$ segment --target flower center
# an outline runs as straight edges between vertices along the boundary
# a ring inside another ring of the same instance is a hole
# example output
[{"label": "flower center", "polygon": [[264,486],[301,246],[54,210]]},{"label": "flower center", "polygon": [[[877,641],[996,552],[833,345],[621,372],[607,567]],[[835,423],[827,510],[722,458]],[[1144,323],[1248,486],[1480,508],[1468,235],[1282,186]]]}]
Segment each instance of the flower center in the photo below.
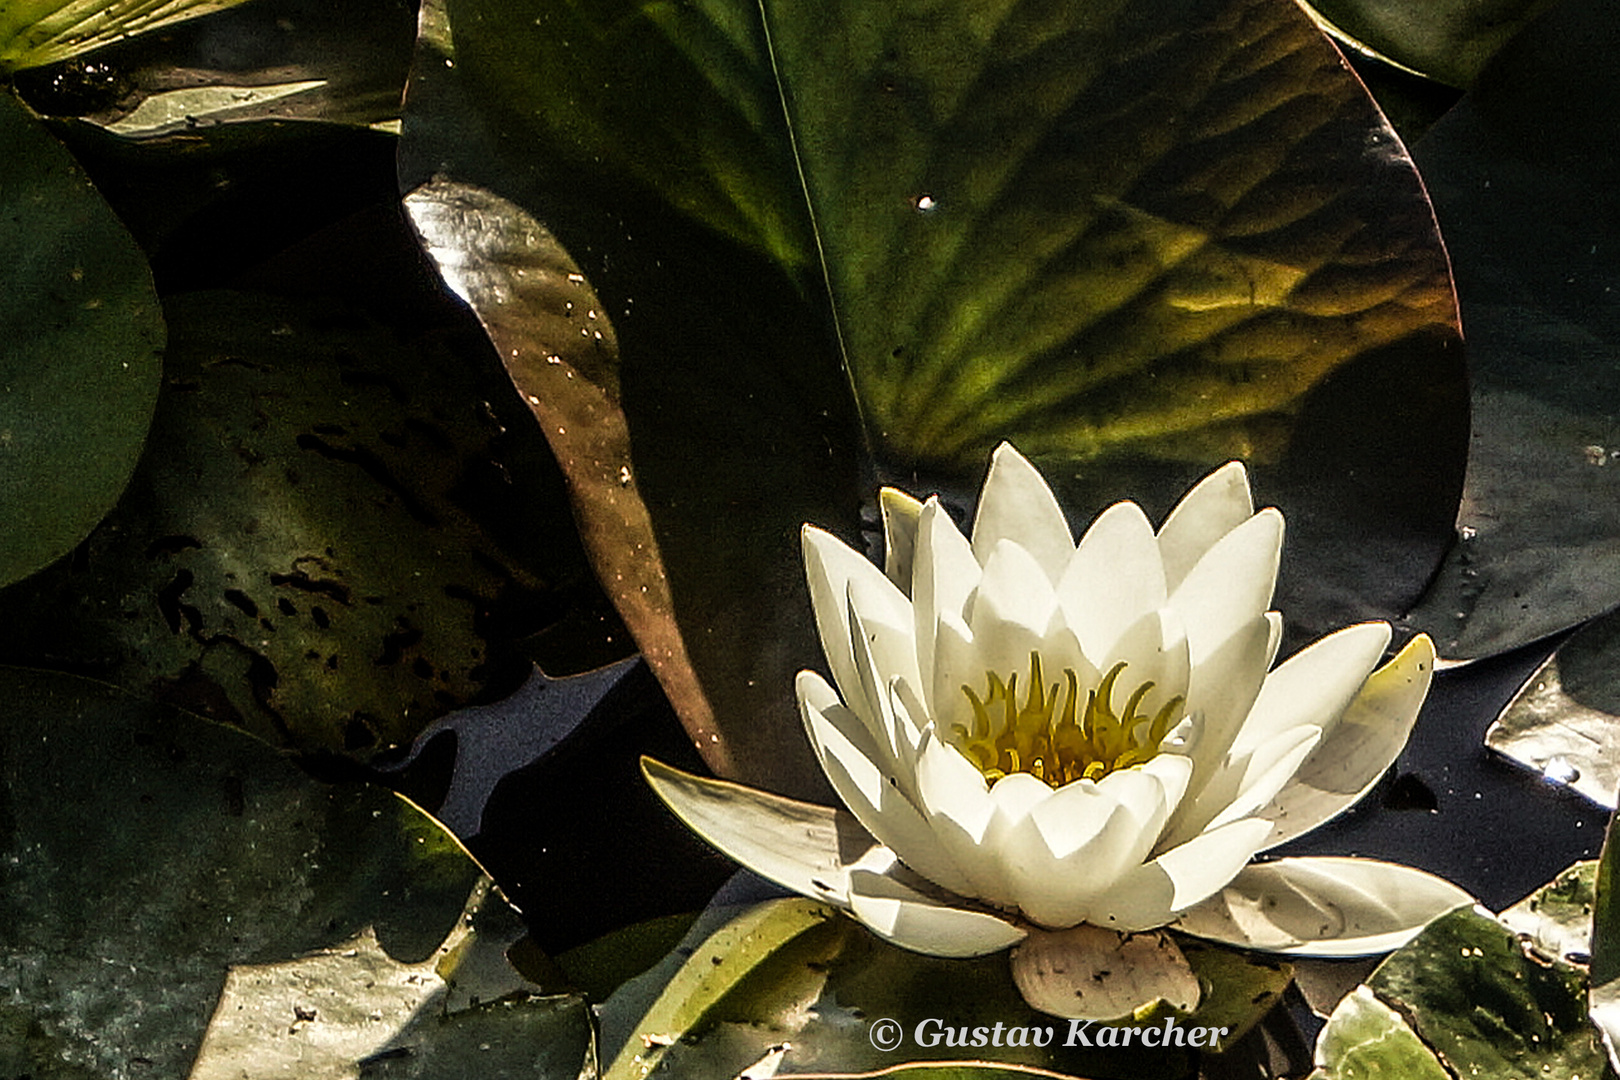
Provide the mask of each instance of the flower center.
[{"label": "flower center", "polygon": [[1026,693],[1019,703],[1017,671],[1004,680],[995,672],[986,672],[987,691],[982,697],[966,684],[961,687],[973,708],[973,725],[953,724],[950,742],[993,782],[1013,772],[1027,772],[1056,788],[1083,778],[1097,780],[1111,772],[1147,762],[1158,754],[1160,743],[1179,719],[1185,698],[1176,695],[1152,716],[1140,711],[1143,700],[1156,683],[1146,680],[1130,693],[1121,713],[1111,705],[1116,685],[1127,665],[1123,660],[1112,667],[1095,688],[1087,691],[1081,708],[1079,681],[1074,669],[1064,668],[1062,682],[1045,683],[1040,653],[1031,651]]}]

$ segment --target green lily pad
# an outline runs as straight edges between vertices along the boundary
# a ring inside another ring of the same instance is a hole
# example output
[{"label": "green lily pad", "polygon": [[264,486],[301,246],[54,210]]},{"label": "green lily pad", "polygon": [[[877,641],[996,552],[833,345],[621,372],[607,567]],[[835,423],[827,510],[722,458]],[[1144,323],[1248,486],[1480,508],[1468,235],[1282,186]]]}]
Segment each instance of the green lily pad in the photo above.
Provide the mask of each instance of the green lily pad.
[{"label": "green lily pad", "polygon": [[[268,1011],[265,1029],[294,1043],[340,1030],[380,1048],[411,1019],[421,1005],[400,974],[390,1002],[372,999],[361,1017],[340,1022],[344,978],[358,985],[367,964],[374,979],[441,962],[441,945],[459,921],[480,871],[451,838],[408,804],[380,788],[320,785],[266,745],[228,729],[130,697],[106,686],[63,675],[0,668],[0,693],[9,704],[0,732],[0,842],[8,883],[0,899],[0,1028],[21,1037],[0,1039],[0,1067],[9,1075],[117,1077],[141,1061],[156,1075],[184,1076],[206,1040],[243,1021],[221,1003],[256,1000]],[[265,971],[324,968],[335,977],[270,980]]]},{"label": "green lily pad", "polygon": [[[568,620],[588,639],[595,588],[572,533],[555,468],[534,432],[485,405],[502,375],[482,350],[462,351],[449,327],[428,335],[404,333],[338,301],[278,299],[261,294],[214,292],[171,297],[172,348],[152,443],[122,504],[76,558],[0,596],[7,618],[0,645],[13,660],[82,670],[249,729],[272,743],[363,758],[409,741],[431,720],[470,701],[502,696],[533,670],[518,643]],[[579,645],[565,641],[561,650],[536,649],[560,661]]]},{"label": "green lily pad", "polygon": [[1367,983],[1379,997],[1409,1019],[1415,1033],[1459,1076],[1492,1077],[1557,1075],[1598,1078],[1606,1075],[1607,1061],[1587,1017],[1585,971],[1561,961],[1527,956],[1516,935],[1492,919],[1466,909],[1439,918],[1408,946],[1390,956]]},{"label": "green lily pad", "polygon": [[232,6],[244,0],[40,0],[13,0],[0,9],[0,74],[72,57],[135,34],[145,33]]},{"label": "green lily pad", "polygon": [[1079,520],[1124,495],[1160,511],[1200,472],[1234,454],[1261,463],[1259,493],[1291,513],[1305,556],[1284,580],[1291,626],[1312,630],[1405,610],[1449,541],[1465,446],[1465,392],[1450,281],[1426,198],[1398,141],[1334,51],[1291,2],[1217,0],[1062,8],[846,3],[824,11],[722,0],[676,8],[458,0],[426,8],[400,154],[411,215],[446,279],[478,313],[565,467],[593,561],[709,764],[719,772],[812,798],[824,787],[802,742],[788,684],[818,657],[803,598],[796,531],[807,520],[854,538],[872,472],[917,491],[963,492],[1002,438],[1041,458]]},{"label": "green lily pad", "polygon": [[1344,999],[1334,1011],[1318,1042],[1317,1057],[1319,1066],[1310,1080],[1369,1080],[1380,1077],[1400,1077],[1404,1080],[1452,1080],[1453,1074],[1448,1072],[1397,1011],[1384,1004],[1367,986],[1361,986]]},{"label": "green lily pad", "polygon": [[147,264],[139,249],[66,151],[7,90],[0,89],[0,260],[7,268],[7,286],[0,298],[0,504],[0,585],[28,576],[80,543],[118,498],[137,460],[150,422],[160,380],[164,325]]}]

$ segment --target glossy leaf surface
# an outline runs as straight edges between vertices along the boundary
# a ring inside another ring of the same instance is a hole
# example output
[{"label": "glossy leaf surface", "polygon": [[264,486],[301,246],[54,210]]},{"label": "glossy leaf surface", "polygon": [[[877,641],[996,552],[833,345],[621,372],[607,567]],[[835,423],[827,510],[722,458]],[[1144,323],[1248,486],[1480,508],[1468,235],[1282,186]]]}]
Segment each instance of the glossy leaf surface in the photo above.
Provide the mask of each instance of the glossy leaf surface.
[{"label": "glossy leaf surface", "polygon": [[483,320],[566,467],[594,560],[699,746],[719,772],[814,797],[823,784],[798,744],[787,680],[818,657],[802,606],[796,531],[805,520],[854,536],[864,466],[917,491],[960,491],[1003,437],[1047,459],[1078,523],[1114,498],[1135,495],[1156,511],[1208,466],[1235,454],[1273,463],[1260,495],[1298,510],[1305,568],[1288,579],[1298,625],[1312,628],[1405,609],[1448,535],[1462,452],[1461,370],[1449,279],[1425,198],[1399,144],[1332,49],[1291,4],[1218,0],[1058,9],[1011,3],[990,10],[847,4],[830,11],[717,1],[678,9],[458,1],[428,10],[408,104],[400,175],[427,249]]},{"label": "glossy leaf surface", "polygon": [[1616,679],[1615,660],[1620,654],[1620,616],[1609,614],[1586,625],[1570,637],[1536,669],[1486,732],[1485,745],[1555,783],[1567,785],[1601,806],[1613,809],[1620,789],[1620,680]]},{"label": "glossy leaf surface", "polygon": [[[154,1075],[183,1076],[192,1065],[233,966],[283,963],[366,936],[379,962],[413,964],[429,961],[459,919],[479,870],[440,828],[392,794],[370,787],[332,787],[315,782],[274,750],[239,733],[73,677],[3,669],[0,684],[9,707],[0,734],[0,837],[8,883],[0,899],[0,984],[7,988],[0,1026],[16,1036],[0,1040],[0,1063],[12,1074],[124,1077],[132,1059],[146,1059]],[[311,988],[285,1003],[280,1030],[318,1039],[320,1009],[334,1009]],[[379,1016],[380,1046],[415,1010],[399,1003]],[[300,1026],[293,1006],[317,1013]]]},{"label": "glossy leaf surface", "polygon": [[1620,604],[1620,468],[1620,371],[1612,361],[1620,340],[1620,196],[1611,180],[1620,166],[1620,85],[1609,75],[1610,61],[1620,47],[1620,25],[1603,2],[1570,0],[1516,36],[1463,100],[1414,147],[1457,269],[1458,293],[1469,342],[1474,418],[1468,481],[1460,518],[1461,538],[1412,621],[1432,634],[1442,657],[1463,658],[1495,654],[1566,628]]},{"label": "glossy leaf surface", "polygon": [[145,439],[160,381],[164,326],[146,260],[115,215],[90,184],[69,154],[8,91],[0,88],[0,265],[7,267],[7,286],[0,294],[0,521],[0,585],[33,573],[80,542],[120,495]]},{"label": "glossy leaf surface", "polygon": [[[1607,1062],[1586,1017],[1586,973],[1566,963],[1526,955],[1516,936],[1491,918],[1465,909],[1437,920],[1418,939],[1386,960],[1367,983],[1380,999],[1409,1019],[1416,1034],[1456,1075],[1502,1078],[1518,1075],[1604,1076]],[[1390,1040],[1389,1053],[1399,1055],[1381,1065],[1388,1072],[1411,1050],[1403,1040]]]}]

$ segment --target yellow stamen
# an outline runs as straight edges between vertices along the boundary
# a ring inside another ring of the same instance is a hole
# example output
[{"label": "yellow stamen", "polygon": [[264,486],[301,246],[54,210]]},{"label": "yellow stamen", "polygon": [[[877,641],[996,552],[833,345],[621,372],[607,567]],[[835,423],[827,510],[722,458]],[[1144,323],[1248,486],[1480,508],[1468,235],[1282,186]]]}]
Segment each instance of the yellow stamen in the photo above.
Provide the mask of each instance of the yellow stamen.
[{"label": "yellow stamen", "polygon": [[987,672],[983,698],[966,684],[961,687],[973,710],[971,729],[965,724],[952,724],[951,742],[992,781],[1016,772],[1028,772],[1055,788],[1082,778],[1097,780],[1114,771],[1144,763],[1157,755],[1161,742],[1181,716],[1184,697],[1176,695],[1151,717],[1139,710],[1156,683],[1146,680],[1132,691],[1121,714],[1112,707],[1115,686],[1127,663],[1120,661],[1105,674],[1096,688],[1087,692],[1083,710],[1078,707],[1079,681],[1073,669],[1064,669],[1064,682],[1045,683],[1039,652],[1031,652],[1027,692],[1021,705],[1018,700],[1018,672],[1003,680],[997,672]]}]

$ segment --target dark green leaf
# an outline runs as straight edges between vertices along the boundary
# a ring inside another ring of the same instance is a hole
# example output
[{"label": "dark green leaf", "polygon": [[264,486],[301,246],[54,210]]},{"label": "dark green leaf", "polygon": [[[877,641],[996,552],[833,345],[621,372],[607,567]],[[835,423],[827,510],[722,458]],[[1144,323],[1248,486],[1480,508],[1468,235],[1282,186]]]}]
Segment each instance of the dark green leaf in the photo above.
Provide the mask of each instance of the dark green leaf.
[{"label": "dark green leaf", "polygon": [[0,265],[7,267],[7,285],[0,297],[0,521],[0,585],[20,579],[74,548],[112,506],[127,481],[146,435],[160,381],[164,325],[145,258],[64,148],[5,90],[0,88]]},{"label": "dark green leaf", "polygon": [[342,303],[224,292],[182,295],[168,303],[174,339],[152,443],[122,504],[76,559],[5,594],[5,655],[41,664],[72,665],[251,729],[272,742],[363,757],[408,741],[432,719],[466,702],[514,689],[533,668],[516,643],[590,607],[593,592],[547,451],[518,412],[486,406],[503,377],[481,349],[463,351],[450,327],[409,335]]},{"label": "dark green leaf", "polygon": [[[10,1075],[126,1077],[132,1062],[144,1061],[154,1076],[186,1076],[227,984],[253,999],[256,973],[289,964],[346,967],[343,949],[362,950],[383,967],[437,964],[439,946],[457,923],[480,872],[453,840],[402,800],[380,789],[319,785],[266,745],[234,732],[69,676],[0,669],[0,694],[9,705],[0,732],[0,856],[8,870],[0,904],[0,1025],[24,1038],[0,1040],[0,1066]],[[284,999],[265,1002],[284,1037],[319,1038],[322,1010],[331,1024],[344,1008],[312,982]],[[411,1017],[414,999],[401,988],[398,1003],[377,1026],[379,1043]],[[301,1022],[294,1007],[317,1014]]]},{"label": "dark green leaf", "polygon": [[1443,657],[1477,657],[1503,652],[1619,605],[1620,505],[1620,369],[1612,360],[1620,343],[1620,194],[1612,180],[1620,169],[1620,82],[1611,77],[1612,58],[1620,49],[1620,23],[1603,0],[1569,0],[1516,36],[1464,100],[1415,147],[1457,270],[1457,287],[1468,334],[1475,419],[1467,491],[1459,521],[1462,537],[1412,621],[1434,635]]},{"label": "dark green leaf", "polygon": [[1463,908],[1432,923],[1416,940],[1384,962],[1367,983],[1378,996],[1409,1018],[1415,1032],[1458,1076],[1496,1078],[1519,1076],[1603,1077],[1607,1062],[1587,1018],[1585,972],[1563,962],[1527,956],[1516,935],[1488,917]]},{"label": "dark green leaf", "polygon": [[977,471],[996,442],[1009,437],[1030,455],[1084,461],[1127,446],[1178,459],[1273,458],[1282,451],[1304,394],[1338,366],[1407,341],[1442,350],[1457,330],[1450,280],[1425,196],[1398,142],[1331,48],[1293,5],[1242,0],[1064,5],[1011,1],[993,6],[845,2],[831,6],[765,5],[849,364],[874,439],[900,458]]}]

